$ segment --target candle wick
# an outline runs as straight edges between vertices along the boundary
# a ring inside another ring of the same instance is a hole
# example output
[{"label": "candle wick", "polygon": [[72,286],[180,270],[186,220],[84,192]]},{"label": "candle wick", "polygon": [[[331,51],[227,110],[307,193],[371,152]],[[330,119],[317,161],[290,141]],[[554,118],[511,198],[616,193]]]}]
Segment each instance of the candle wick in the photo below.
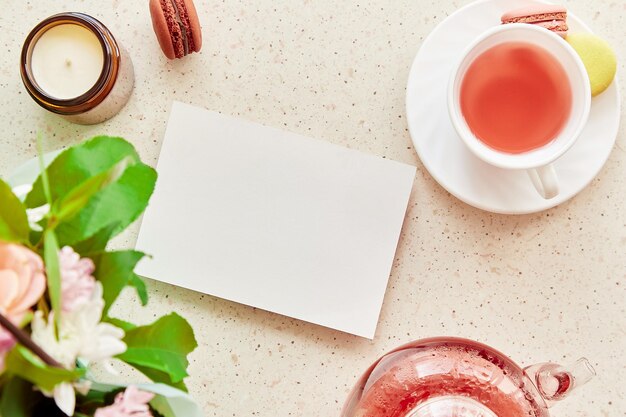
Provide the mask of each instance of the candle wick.
[{"label": "candle wick", "polygon": [[67,67],[70,67],[72,63],[70,59],[68,59],[70,58],[66,59],[65,63]]}]

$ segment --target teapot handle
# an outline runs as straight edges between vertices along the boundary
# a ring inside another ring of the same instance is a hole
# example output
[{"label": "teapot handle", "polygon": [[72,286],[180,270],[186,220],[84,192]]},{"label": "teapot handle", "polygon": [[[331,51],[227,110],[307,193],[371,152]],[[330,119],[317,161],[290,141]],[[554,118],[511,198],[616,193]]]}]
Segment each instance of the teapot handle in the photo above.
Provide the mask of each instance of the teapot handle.
[{"label": "teapot handle", "polygon": [[566,397],[576,388],[588,382],[596,373],[594,369],[586,358],[581,358],[567,367],[552,363],[544,363],[532,365],[524,369],[525,372],[537,388],[549,407]]}]

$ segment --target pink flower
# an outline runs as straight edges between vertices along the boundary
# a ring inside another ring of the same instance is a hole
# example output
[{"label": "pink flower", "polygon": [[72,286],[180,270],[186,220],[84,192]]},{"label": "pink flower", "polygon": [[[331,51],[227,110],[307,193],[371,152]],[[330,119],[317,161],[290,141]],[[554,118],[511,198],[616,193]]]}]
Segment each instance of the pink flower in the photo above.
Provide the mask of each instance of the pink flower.
[{"label": "pink flower", "polygon": [[0,242],[0,312],[18,325],[26,313],[42,296],[46,287],[46,281],[42,259],[35,253],[23,246],[16,244]]},{"label": "pink flower", "polygon": [[141,391],[136,387],[131,385],[132,386],[127,387],[126,391],[117,395],[112,405],[96,410],[94,417],[153,417],[149,407],[147,403],[153,399],[155,395],[152,393]]},{"label": "pink flower", "polygon": [[61,274],[62,310],[67,313],[73,311],[79,306],[89,302],[94,291],[96,279],[92,276],[95,269],[93,261],[88,258],[81,258],[71,247],[67,246],[61,249],[59,253],[59,258]]},{"label": "pink flower", "polygon": [[9,332],[0,327],[0,373],[4,372],[5,364],[4,360],[6,355],[12,348],[15,344],[15,340]]}]

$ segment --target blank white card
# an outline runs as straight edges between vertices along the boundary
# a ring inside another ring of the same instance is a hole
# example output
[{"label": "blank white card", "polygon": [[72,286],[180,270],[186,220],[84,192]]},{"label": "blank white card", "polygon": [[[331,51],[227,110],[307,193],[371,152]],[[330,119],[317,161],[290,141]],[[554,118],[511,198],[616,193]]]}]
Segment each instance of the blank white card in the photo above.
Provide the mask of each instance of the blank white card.
[{"label": "blank white card", "polygon": [[142,222],[136,248],[153,256],[140,263],[137,271],[140,275],[368,338],[373,338],[415,174],[415,167],[174,101],[167,127],[157,168],[159,174],[156,189]]}]

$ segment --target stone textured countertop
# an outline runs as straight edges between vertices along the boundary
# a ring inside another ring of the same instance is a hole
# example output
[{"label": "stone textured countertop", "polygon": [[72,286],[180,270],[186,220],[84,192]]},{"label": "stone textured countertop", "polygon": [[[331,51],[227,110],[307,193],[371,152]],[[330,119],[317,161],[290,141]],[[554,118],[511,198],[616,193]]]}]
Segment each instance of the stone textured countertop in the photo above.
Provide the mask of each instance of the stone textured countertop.
[{"label": "stone textured countertop", "polygon": [[[129,293],[113,308],[113,314],[144,322],[175,309],[193,324],[200,346],[193,354],[188,387],[208,416],[286,417],[291,416],[337,416],[348,392],[360,374],[382,353],[406,341],[438,335],[454,335],[475,339],[495,347],[523,365],[544,361],[569,362],[586,355],[597,370],[598,377],[551,411],[555,417],[594,416],[626,416],[626,192],[626,140],[622,126],[609,161],[592,184],[572,200],[546,212],[522,216],[494,215],[468,206],[447,193],[430,176],[415,155],[404,115],[405,89],[409,68],[424,38],[442,20],[468,1],[384,0],[196,1],[205,39],[202,52],[177,61],[167,61],[161,53],[151,27],[147,1],[97,0],[26,1],[4,0],[7,12],[0,15],[2,53],[0,57],[0,176],[7,176],[14,167],[35,155],[35,133],[44,132],[47,151],[69,145],[98,134],[120,135],[133,142],[146,162],[156,163],[172,99],[183,101],[418,166],[418,170],[375,339],[371,341],[149,280],[151,302],[148,308],[140,307]],[[99,18],[131,52],[137,76],[133,96],[119,115],[102,125],[76,126],[40,109],[29,97],[19,79],[19,55],[25,35],[40,19],[61,11],[81,11]],[[619,75],[624,81],[626,57],[626,4],[621,0],[569,0],[564,4],[612,44],[620,58]],[[118,247],[134,245],[137,224],[115,242]]]}]

